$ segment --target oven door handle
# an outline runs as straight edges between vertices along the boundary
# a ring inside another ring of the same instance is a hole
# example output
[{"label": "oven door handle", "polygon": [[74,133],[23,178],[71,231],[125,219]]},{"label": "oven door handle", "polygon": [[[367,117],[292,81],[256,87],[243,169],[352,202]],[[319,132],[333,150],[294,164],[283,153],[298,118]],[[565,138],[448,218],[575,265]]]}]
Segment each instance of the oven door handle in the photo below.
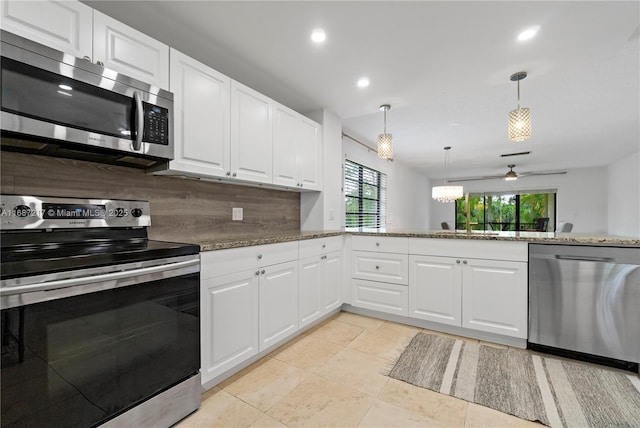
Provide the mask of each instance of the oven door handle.
[{"label": "oven door handle", "polygon": [[200,264],[199,259],[190,260],[131,270],[74,278],[50,281],[44,283],[2,288],[0,288],[0,296],[6,296],[25,293],[54,290],[63,288],[72,287],[101,282],[119,280],[150,274],[159,273],[165,271],[172,271],[177,269],[190,267]]}]

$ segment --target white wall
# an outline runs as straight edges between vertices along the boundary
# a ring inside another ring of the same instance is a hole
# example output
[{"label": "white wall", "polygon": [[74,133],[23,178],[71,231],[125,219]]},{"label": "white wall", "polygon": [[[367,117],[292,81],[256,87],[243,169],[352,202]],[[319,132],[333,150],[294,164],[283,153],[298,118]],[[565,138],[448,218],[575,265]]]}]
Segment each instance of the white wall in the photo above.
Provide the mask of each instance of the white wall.
[{"label": "white wall", "polygon": [[301,194],[301,231],[326,231],[341,230],[344,226],[344,203],[342,193],[342,125],[340,119],[334,114],[326,110],[317,110],[306,115],[322,125],[322,132],[323,148],[322,152],[323,160],[323,192],[306,192]]},{"label": "white wall", "polygon": [[627,156],[620,160],[611,164],[607,169],[607,187],[608,227],[607,233],[611,235],[634,237],[640,237],[640,151],[630,156]]},{"label": "white wall", "polygon": [[387,174],[387,230],[428,230],[430,211],[430,182],[428,178],[398,161],[388,161],[378,158],[376,151],[368,149],[346,137],[342,139],[343,154],[344,158]]},{"label": "white wall", "polygon": [[[574,226],[572,232],[603,234],[607,233],[608,226],[607,167],[568,170],[566,175],[534,176],[521,178],[515,181],[508,181],[496,179],[458,183],[464,185],[464,191],[472,193],[536,190],[557,190],[557,208],[556,217],[558,222],[571,222]],[[433,229],[440,229],[441,221],[447,221],[450,225],[454,225],[454,211],[453,204],[442,204],[431,200],[431,213],[429,227]]]}]

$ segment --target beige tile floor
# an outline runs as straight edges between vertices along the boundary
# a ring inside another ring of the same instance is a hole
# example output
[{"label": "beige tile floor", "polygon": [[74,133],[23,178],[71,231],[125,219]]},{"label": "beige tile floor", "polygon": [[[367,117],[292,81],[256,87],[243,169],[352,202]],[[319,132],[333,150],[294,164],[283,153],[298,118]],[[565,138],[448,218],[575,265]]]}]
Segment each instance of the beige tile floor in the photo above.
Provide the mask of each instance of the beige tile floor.
[{"label": "beige tile floor", "polygon": [[203,394],[201,408],[179,424],[178,428],[204,427],[457,427],[542,427],[536,423],[528,422],[494,410],[392,379],[385,375],[409,341],[421,329],[344,312],[341,313],[290,342]]}]

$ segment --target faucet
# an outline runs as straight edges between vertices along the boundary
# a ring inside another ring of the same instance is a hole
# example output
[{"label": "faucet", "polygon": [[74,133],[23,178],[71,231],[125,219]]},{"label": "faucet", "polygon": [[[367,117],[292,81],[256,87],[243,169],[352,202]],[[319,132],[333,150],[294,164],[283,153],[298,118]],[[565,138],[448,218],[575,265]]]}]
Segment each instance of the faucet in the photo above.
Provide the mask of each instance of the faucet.
[{"label": "faucet", "polygon": [[470,215],[469,196],[469,192],[465,193],[465,206],[466,226],[466,231],[469,235],[471,231],[470,226]]}]

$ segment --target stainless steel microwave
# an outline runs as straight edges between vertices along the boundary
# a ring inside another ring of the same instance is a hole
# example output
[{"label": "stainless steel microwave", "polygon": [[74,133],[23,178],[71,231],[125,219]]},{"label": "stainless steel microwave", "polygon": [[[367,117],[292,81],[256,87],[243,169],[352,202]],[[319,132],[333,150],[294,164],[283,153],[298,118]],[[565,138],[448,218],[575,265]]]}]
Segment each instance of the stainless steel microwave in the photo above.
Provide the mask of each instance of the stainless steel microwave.
[{"label": "stainless steel microwave", "polygon": [[149,168],[173,159],[173,97],[172,93],[128,77],[88,61],[55,50],[2,30],[1,37],[1,124],[3,149],[56,156],[77,158],[109,163]]}]

